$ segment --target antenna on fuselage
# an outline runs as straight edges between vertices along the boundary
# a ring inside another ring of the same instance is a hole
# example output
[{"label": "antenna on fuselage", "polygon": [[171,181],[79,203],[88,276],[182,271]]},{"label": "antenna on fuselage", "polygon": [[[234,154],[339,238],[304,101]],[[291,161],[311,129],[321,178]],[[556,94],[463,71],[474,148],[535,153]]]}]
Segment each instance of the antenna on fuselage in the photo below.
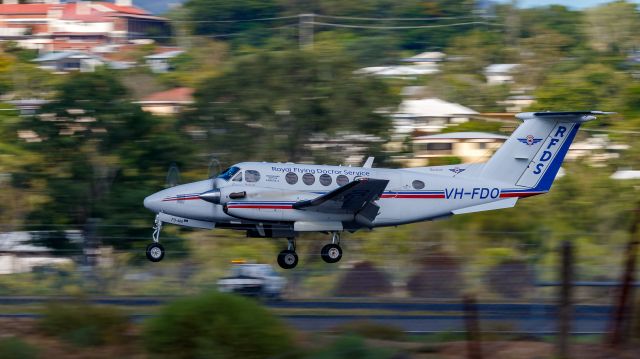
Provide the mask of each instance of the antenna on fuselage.
[{"label": "antenna on fuselage", "polygon": [[361,167],[366,168],[372,168],[372,167],[375,157],[368,157],[363,166]]}]

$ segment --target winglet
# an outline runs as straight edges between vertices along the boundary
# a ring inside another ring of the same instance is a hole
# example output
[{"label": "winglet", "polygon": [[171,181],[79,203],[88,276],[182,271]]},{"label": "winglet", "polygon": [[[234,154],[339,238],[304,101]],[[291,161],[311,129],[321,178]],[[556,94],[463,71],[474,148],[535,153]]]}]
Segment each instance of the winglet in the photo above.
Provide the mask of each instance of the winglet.
[{"label": "winglet", "polygon": [[363,166],[361,167],[364,168],[371,168],[373,164],[374,160],[375,157],[368,157]]}]

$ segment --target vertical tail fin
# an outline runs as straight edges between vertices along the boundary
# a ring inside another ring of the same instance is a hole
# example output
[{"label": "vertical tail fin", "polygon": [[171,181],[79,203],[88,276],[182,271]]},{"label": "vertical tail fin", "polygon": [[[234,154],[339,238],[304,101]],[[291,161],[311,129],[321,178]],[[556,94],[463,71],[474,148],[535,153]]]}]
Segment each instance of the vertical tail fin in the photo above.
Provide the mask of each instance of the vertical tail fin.
[{"label": "vertical tail fin", "polygon": [[596,114],[610,114],[605,112],[589,111],[585,112],[554,112],[520,113],[516,117],[524,121],[484,166],[481,177],[487,179],[498,181],[518,188],[536,192],[544,192],[548,191],[581,124],[594,119]]}]

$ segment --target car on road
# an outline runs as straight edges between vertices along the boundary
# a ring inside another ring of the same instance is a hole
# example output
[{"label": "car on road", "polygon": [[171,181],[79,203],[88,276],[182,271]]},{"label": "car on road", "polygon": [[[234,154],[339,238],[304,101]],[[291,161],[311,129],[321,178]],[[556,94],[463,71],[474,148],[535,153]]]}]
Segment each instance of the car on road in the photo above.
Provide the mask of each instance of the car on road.
[{"label": "car on road", "polygon": [[234,263],[229,276],[221,278],[217,283],[219,292],[235,293],[243,295],[267,298],[279,298],[282,294],[286,285],[286,279],[277,273],[270,264],[263,264],[245,263],[241,262],[239,263]]}]

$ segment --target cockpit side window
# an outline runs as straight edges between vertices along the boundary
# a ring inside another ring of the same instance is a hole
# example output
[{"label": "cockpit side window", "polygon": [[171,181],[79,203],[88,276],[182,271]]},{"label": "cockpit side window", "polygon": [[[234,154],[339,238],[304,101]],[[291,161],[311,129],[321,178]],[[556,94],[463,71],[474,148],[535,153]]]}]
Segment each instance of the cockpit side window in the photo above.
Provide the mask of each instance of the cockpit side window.
[{"label": "cockpit side window", "polygon": [[226,181],[229,181],[236,173],[240,171],[240,168],[238,167],[232,166],[234,167],[231,167],[222,172],[217,178],[220,178]]},{"label": "cockpit side window", "polygon": [[235,177],[233,177],[232,181],[239,182],[241,182],[243,178],[243,174],[244,173],[241,172],[237,173]]}]

